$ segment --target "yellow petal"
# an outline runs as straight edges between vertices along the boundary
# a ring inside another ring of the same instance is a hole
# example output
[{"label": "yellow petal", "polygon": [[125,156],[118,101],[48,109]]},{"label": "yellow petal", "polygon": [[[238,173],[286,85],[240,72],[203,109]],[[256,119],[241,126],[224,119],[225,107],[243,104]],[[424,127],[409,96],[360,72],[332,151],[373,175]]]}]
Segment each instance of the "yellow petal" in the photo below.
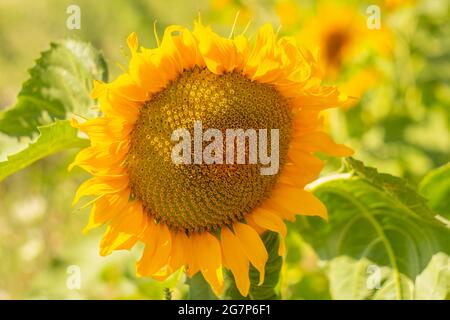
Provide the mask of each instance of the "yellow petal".
[{"label": "yellow petal", "polygon": [[189,240],[184,232],[179,232],[175,233],[171,232],[171,249],[169,259],[166,267],[162,267],[164,268],[151,276],[153,278],[160,281],[164,280],[175,272],[186,263],[185,252],[187,252],[185,245]]},{"label": "yellow petal", "polygon": [[129,250],[137,243],[138,239],[137,237],[131,236],[130,238],[121,244],[116,247],[115,250]]},{"label": "yellow petal", "polygon": [[134,236],[126,233],[120,232],[112,226],[108,226],[106,231],[101,241],[100,246],[100,255],[103,256],[109,255],[113,251],[118,249],[123,246],[131,240]]},{"label": "yellow petal", "polygon": [[260,226],[267,229],[279,233],[281,238],[280,241],[279,251],[278,252],[281,256],[285,254],[285,237],[287,233],[287,229],[286,226],[280,217],[273,213],[273,212],[263,208],[256,208],[251,214],[247,215],[246,219],[250,219]]},{"label": "yellow petal", "polygon": [[161,50],[172,59],[177,74],[182,72],[184,70],[192,68],[196,65],[202,67],[204,64],[202,56],[199,49],[198,44],[193,34],[188,30],[181,26],[173,25],[166,28],[165,30],[163,39],[161,43]]},{"label": "yellow petal", "polygon": [[105,94],[107,90],[107,84],[99,80],[94,80],[93,83],[93,88],[91,93],[91,97],[92,99],[96,99]]},{"label": "yellow petal", "polygon": [[190,237],[186,237],[186,242],[182,245],[184,246],[186,263],[185,265],[186,269],[186,272],[189,277],[191,277],[197,273],[200,269],[200,268],[197,257],[192,253],[196,250],[196,246],[193,244],[192,237],[191,235]]},{"label": "yellow petal", "polygon": [[75,165],[94,175],[119,175],[125,172],[122,165],[129,149],[129,144],[125,142],[116,142],[111,144],[99,145],[88,147],[80,151],[73,162],[69,166],[68,170],[71,171]]},{"label": "yellow petal", "polygon": [[259,235],[254,229],[247,225],[242,223],[237,222],[233,224],[233,228],[238,239],[247,256],[250,261],[260,273],[260,279],[259,286],[264,282],[265,270],[265,265],[268,258],[268,254],[266,249]]},{"label": "yellow petal", "polygon": [[221,232],[221,240],[222,252],[224,260],[224,265],[230,269],[234,276],[235,281],[238,289],[242,296],[247,296],[249,291],[250,286],[249,273],[249,261],[244,250],[241,245],[240,241],[236,237],[228,228],[224,227]]},{"label": "yellow petal", "polygon": [[172,245],[171,254],[169,262],[169,265],[172,272],[174,272],[180,268],[185,262],[185,246],[184,244],[189,240],[184,232],[178,232],[174,234],[172,234]]},{"label": "yellow petal", "polygon": [[[286,220],[294,222],[295,220],[295,215],[293,211],[289,211],[285,209],[279,205],[274,201],[273,197],[270,198],[263,202],[262,207],[268,208],[270,210],[277,215],[283,220]],[[280,180],[280,184],[282,184],[281,182]]]},{"label": "yellow petal", "polygon": [[123,141],[129,135],[133,128],[133,126],[117,119],[102,117],[88,120],[82,123],[79,123],[74,119],[71,120],[71,125],[79,129],[87,134],[91,140],[91,144],[95,144],[100,143],[100,144],[111,143],[117,141]]},{"label": "yellow petal", "polygon": [[129,245],[134,244],[147,225],[146,216],[143,214],[141,205],[136,201],[131,204],[120,214],[113,218],[101,242],[101,246],[100,254],[103,256],[110,254],[112,251],[125,248]]},{"label": "yellow petal", "polygon": [[129,181],[127,175],[119,176],[94,177],[88,180],[81,184],[77,191],[72,204],[73,205],[78,202],[81,197],[89,195],[100,195],[116,193],[121,191],[128,187]]},{"label": "yellow petal", "polygon": [[[256,223],[253,219],[246,219],[246,223],[258,233],[258,235],[262,235],[263,233],[267,231],[267,228],[262,227]],[[249,215],[245,216],[248,217]]]},{"label": "yellow petal", "polygon": [[118,76],[115,80],[108,84],[108,90],[116,94],[127,98],[128,100],[133,101],[145,102],[148,98],[148,94],[133,78],[129,73],[125,73]]},{"label": "yellow petal", "polygon": [[105,117],[115,118],[119,121],[123,121],[125,123],[129,125],[133,125],[138,117],[140,108],[144,104],[140,101],[134,101],[111,90],[108,90],[106,94],[99,97],[100,109],[105,115]]},{"label": "yellow petal", "polygon": [[133,32],[128,36],[127,41],[127,43],[129,48],[132,53],[134,53],[137,51],[138,45],[138,41],[137,34],[134,32]]},{"label": "yellow petal", "polygon": [[153,224],[151,228],[147,228],[145,236],[145,248],[142,256],[140,260],[137,264],[137,273],[142,276],[152,276],[158,272],[162,268],[166,265],[170,254],[172,244],[170,232],[168,228],[165,224],[159,223],[161,224]]},{"label": "yellow petal", "polygon": [[152,220],[148,216],[143,210],[141,202],[136,200],[132,202],[128,202],[126,207],[120,215],[113,217],[110,223],[119,231],[139,237],[143,234],[147,227],[150,220]]},{"label": "yellow petal", "polygon": [[296,113],[293,119],[293,136],[294,138],[300,135],[308,132],[321,130],[319,129],[323,127],[323,118],[319,116],[321,115],[321,111],[317,110],[302,110],[301,102],[296,102],[294,98],[292,103],[302,111]]},{"label": "yellow petal", "polygon": [[319,216],[325,219],[328,217],[326,208],[322,202],[311,193],[301,189],[279,183],[273,190],[271,194],[271,198],[267,200],[269,203],[273,202],[277,206],[289,213],[294,215],[298,215]]},{"label": "yellow petal", "polygon": [[278,54],[276,42],[276,36],[271,25],[270,24],[266,24],[260,28],[256,37],[255,45],[252,51],[249,55],[248,60],[245,65],[243,72],[251,79],[266,83],[272,82],[276,82],[280,76],[285,71],[281,69],[281,56]]},{"label": "yellow petal", "polygon": [[211,286],[216,295],[219,295],[223,289],[224,282],[222,270],[222,257],[220,244],[216,237],[208,232],[197,234],[192,234],[190,237],[191,244],[193,249],[192,254],[196,260],[201,271],[205,279]]},{"label": "yellow petal", "polygon": [[[162,89],[167,83],[171,79],[175,78],[175,72],[174,68],[170,66],[170,60],[165,56],[161,58],[162,55],[159,48],[151,51],[147,50],[137,53],[130,58],[129,67],[129,72],[134,81],[146,92],[150,95]],[[161,59],[167,63],[164,67],[162,66],[163,62],[157,61],[155,63],[155,57],[157,54]],[[158,76],[154,75],[158,74]]]},{"label": "yellow petal", "polygon": [[301,105],[303,109],[308,111],[313,110],[317,111],[335,107],[340,107],[348,105],[350,102],[348,96],[339,91],[337,87],[326,87],[320,85],[320,78],[313,78],[303,86],[304,92],[297,92],[296,97],[296,104]]},{"label": "yellow petal", "polygon": [[[193,33],[198,42],[198,46],[207,67],[210,71],[217,74],[221,74],[225,72],[230,72],[242,65],[242,60],[238,53],[235,43],[232,39],[224,38],[215,33],[208,27],[203,26],[200,22],[195,22],[194,32]],[[242,40],[238,40],[240,50],[245,50]]]},{"label": "yellow petal", "polygon": [[328,154],[332,156],[349,156],[353,154],[353,150],[345,146],[340,144],[336,144],[326,133],[317,131],[307,133],[295,138],[292,143],[292,148],[310,152],[322,152]]},{"label": "yellow petal", "polygon": [[101,225],[110,220],[114,217],[120,214],[128,203],[129,195],[129,190],[125,190],[119,193],[110,195],[105,195],[95,202],[92,208],[87,226],[83,229],[83,233],[86,233],[91,230]]},{"label": "yellow petal", "polygon": [[282,182],[286,179],[292,182],[293,186],[303,187],[317,178],[322,170],[324,165],[323,161],[311,154],[297,149],[290,148],[288,152],[288,157],[294,164],[286,164],[282,169],[279,181]]}]

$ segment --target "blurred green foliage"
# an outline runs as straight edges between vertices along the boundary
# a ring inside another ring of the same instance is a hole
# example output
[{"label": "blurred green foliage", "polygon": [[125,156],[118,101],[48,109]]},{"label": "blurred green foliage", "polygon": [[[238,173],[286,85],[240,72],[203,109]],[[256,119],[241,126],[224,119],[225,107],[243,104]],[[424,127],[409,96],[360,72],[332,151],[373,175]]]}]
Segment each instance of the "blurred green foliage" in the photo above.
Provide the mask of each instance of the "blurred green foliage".
[{"label": "blurred green foliage", "polygon": [[[417,183],[431,170],[447,163],[450,159],[450,0],[436,1],[380,1],[383,21],[394,34],[394,48],[391,55],[363,54],[342,67],[342,73],[351,76],[354,70],[376,67],[380,77],[349,110],[334,110],[327,115],[330,131],[339,142],[347,143],[356,150],[356,157],[384,172],[406,178],[413,184]],[[163,299],[169,287],[173,299],[187,298],[188,288],[181,272],[164,282],[136,278],[133,263],[140,256],[139,248],[126,252],[117,252],[105,258],[98,256],[99,240],[103,230],[96,230],[85,236],[80,233],[87,220],[88,209],[76,210],[69,205],[77,187],[88,176],[78,169],[69,175],[67,169],[75,154],[75,150],[42,160],[0,183],[0,299],[34,298],[103,299]],[[317,5],[315,1],[281,0],[277,1],[225,0],[178,1],[174,0],[106,1],[70,0],[2,0],[0,6],[0,109],[13,105],[23,82],[28,78],[27,71],[41,52],[47,50],[50,42],[68,37],[81,39],[102,50],[109,66],[111,80],[121,72],[120,65],[126,65],[127,55],[125,40],[129,33],[136,31],[142,44],[147,47],[154,46],[153,25],[155,20],[160,35],[168,24],[190,25],[199,14],[221,34],[228,35],[238,10],[240,14],[235,31],[242,32],[251,19],[247,33],[251,35],[263,22],[271,22],[277,30],[283,20],[281,8],[287,8],[293,24],[280,28],[281,35],[296,35],[304,24],[304,12],[314,16]],[[316,253],[297,232],[288,232],[288,250],[278,288],[284,299],[331,299],[334,288]],[[0,133],[0,161],[29,144],[30,138],[14,139]],[[81,30],[66,29],[67,8],[72,3],[81,7]],[[66,284],[71,275],[67,270],[73,264],[81,270],[81,288],[70,289]],[[345,1],[364,14],[369,1]],[[335,171],[339,166],[338,161],[330,161],[325,172]],[[387,7],[387,2],[401,4]],[[298,227],[293,224],[288,227],[293,231]]]},{"label": "blurred green foliage", "polygon": [[444,164],[450,160],[450,137],[449,133],[450,113],[450,69],[450,5],[449,1],[418,1],[415,6],[408,6],[391,14],[387,21],[395,34],[395,46],[392,58],[375,60],[373,64],[379,64],[384,78],[376,85],[369,89],[356,106],[345,113],[335,113],[336,119],[330,122],[335,126],[332,132],[346,140],[350,138],[359,158],[383,171],[409,178],[416,183],[431,169]]}]

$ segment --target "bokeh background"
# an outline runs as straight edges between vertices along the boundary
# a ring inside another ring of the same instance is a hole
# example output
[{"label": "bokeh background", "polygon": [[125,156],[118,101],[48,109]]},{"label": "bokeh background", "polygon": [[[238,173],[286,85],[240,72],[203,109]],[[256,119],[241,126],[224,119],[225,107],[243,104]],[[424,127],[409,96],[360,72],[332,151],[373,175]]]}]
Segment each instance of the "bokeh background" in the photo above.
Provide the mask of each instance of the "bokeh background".
[{"label": "bokeh background", "polygon": [[[253,35],[258,27],[269,21],[281,35],[293,36],[310,48],[320,47],[326,82],[339,85],[351,96],[355,97],[354,103],[343,110],[333,110],[323,115],[326,128],[339,142],[346,143],[356,150],[356,157],[381,171],[407,178],[413,183],[419,181],[428,171],[450,161],[450,0],[431,1],[397,0],[348,1],[242,0],[181,1],[169,0],[96,0],[0,0],[0,109],[13,105],[22,83],[28,78],[27,70],[52,41],[68,37],[74,37],[91,43],[102,50],[108,62],[111,79],[121,72],[120,66],[127,63],[126,37],[134,30],[138,33],[141,44],[147,47],[154,46],[153,25],[155,20],[160,36],[165,26],[172,24],[192,25],[194,19],[201,15],[203,21],[223,35],[228,35],[236,19],[235,32]],[[67,168],[76,150],[45,159],[8,178],[0,184],[0,299],[46,298],[79,299],[163,299],[167,287],[171,290],[173,298],[186,298],[187,290],[182,273],[162,283],[135,277],[134,262],[140,253],[139,247],[131,252],[117,252],[105,258],[98,256],[101,228],[83,236],[81,231],[88,218],[88,209],[77,210],[70,206],[76,187],[88,176],[80,170],[68,173]],[[279,287],[285,299],[330,299],[328,283],[316,255],[303,241],[300,234],[291,231],[288,237],[288,252]],[[24,139],[17,140],[0,134],[0,160],[24,147],[30,140]],[[66,29],[67,7],[76,3],[81,9],[81,30]],[[377,5],[381,11],[381,29],[372,30],[367,27],[369,5]],[[71,289],[67,284],[71,266],[77,266],[81,272],[81,289]],[[323,174],[337,169],[340,163],[330,161]]]}]

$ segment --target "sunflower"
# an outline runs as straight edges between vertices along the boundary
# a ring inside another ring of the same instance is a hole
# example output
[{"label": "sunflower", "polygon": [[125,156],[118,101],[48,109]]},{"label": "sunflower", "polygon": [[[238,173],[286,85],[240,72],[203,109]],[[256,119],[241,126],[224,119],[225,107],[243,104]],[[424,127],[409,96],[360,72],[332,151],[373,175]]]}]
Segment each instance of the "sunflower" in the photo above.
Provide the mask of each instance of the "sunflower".
[{"label": "sunflower", "polygon": [[335,80],[338,76],[342,67],[345,63],[354,59],[369,49],[379,54],[388,54],[392,49],[392,35],[382,23],[380,29],[370,29],[366,26],[368,17],[365,12],[351,6],[330,2],[319,4],[316,15],[312,18],[307,20],[298,36],[298,38],[308,46],[313,47],[318,47],[320,51],[321,62],[328,80]]},{"label": "sunflower", "polygon": [[[222,291],[224,281],[222,267],[230,269],[241,294],[247,297],[249,290],[249,265],[253,265],[260,273],[260,285],[263,281],[268,254],[260,236],[266,230],[274,231],[284,238],[286,234],[285,220],[294,220],[297,214],[327,217],[326,207],[304,187],[319,175],[324,163],[312,154],[320,152],[334,156],[347,156],[353,152],[348,148],[335,143],[322,131],[319,115],[321,110],[346,103],[346,97],[334,87],[320,86],[321,72],[315,57],[305,49],[299,48],[291,38],[278,38],[270,25],[261,26],[252,45],[244,35],[223,38],[196,20],[193,32],[181,26],[168,26],[156,49],[138,48],[137,34],[133,33],[126,39],[131,53],[128,70],[110,83],[95,82],[92,96],[99,101],[102,116],[81,123],[73,119],[73,125],[89,136],[91,145],[79,153],[71,166],[79,166],[94,176],[83,183],[76,192],[74,203],[84,196],[95,196],[86,232],[107,222],[107,228],[101,242],[100,255],[109,255],[113,250],[130,249],[138,242],[144,243],[143,255],[137,263],[137,275],[163,280],[182,267],[189,277],[200,271],[217,295]],[[180,127],[192,129],[196,120],[201,120],[206,128],[278,128],[280,133],[280,171],[273,175],[260,175],[259,165],[175,164],[171,161],[171,132]],[[279,254],[283,256],[285,249],[284,240],[280,242]]]}]

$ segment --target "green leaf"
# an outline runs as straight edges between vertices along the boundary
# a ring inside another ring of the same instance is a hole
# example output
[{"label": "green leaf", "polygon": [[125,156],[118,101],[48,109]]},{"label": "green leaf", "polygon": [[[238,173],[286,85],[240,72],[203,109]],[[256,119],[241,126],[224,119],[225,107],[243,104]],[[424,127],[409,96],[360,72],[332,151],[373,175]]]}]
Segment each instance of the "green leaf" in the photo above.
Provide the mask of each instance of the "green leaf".
[{"label": "green leaf", "polygon": [[190,278],[186,278],[186,282],[189,286],[189,295],[188,300],[217,300],[216,296],[209,285],[204,278],[200,271],[198,272]]},{"label": "green leaf", "polygon": [[426,197],[429,201],[430,207],[434,209],[437,213],[443,216],[448,219],[450,219],[450,208],[449,204],[450,194],[450,163],[448,163],[441,167],[430,172],[421,182],[419,187],[420,193]]},{"label": "green leaf", "polygon": [[403,206],[406,212],[412,215],[429,219],[434,217],[435,213],[427,206],[427,200],[417,193],[414,186],[411,186],[408,181],[388,174],[378,172],[377,169],[370,167],[366,167],[362,162],[352,158],[347,158],[345,161],[346,167],[356,175],[360,177],[375,187],[379,189],[388,196],[400,206]]},{"label": "green leaf", "polygon": [[282,264],[282,258],[278,255],[278,251],[280,240],[278,234],[273,232],[267,232],[262,235],[262,239],[269,255],[269,257],[265,267],[265,276],[264,283],[259,286],[259,273],[252,265],[249,272],[250,280],[250,288],[248,297],[243,297],[239,292],[236,286],[232,273],[227,270],[226,273],[226,282],[227,286],[225,294],[225,297],[229,299],[244,299],[259,300],[278,299],[280,298],[277,287],[279,281]]},{"label": "green leaf", "polygon": [[[450,250],[450,230],[434,217],[433,211],[426,206],[425,200],[405,180],[385,174],[378,173],[375,169],[366,167],[360,162],[350,158],[345,161],[352,174],[342,174],[327,178],[315,184],[313,191],[327,206],[329,213],[329,223],[325,222],[318,218],[301,216],[297,222],[297,226],[303,237],[317,252],[321,260],[326,261],[326,269],[330,282],[330,291],[334,299],[385,299],[444,298],[449,291],[450,281],[450,267],[448,257]],[[440,281],[429,281],[430,288],[425,288],[423,279],[434,279],[438,277]],[[379,279],[376,286],[371,285],[375,277]]]},{"label": "green leaf", "polygon": [[38,131],[36,127],[50,123],[57,119],[66,119],[69,113],[75,113],[89,116],[93,111],[88,109],[94,104],[90,96],[92,85],[94,79],[107,80],[107,66],[101,53],[88,44],[75,40],[70,39],[52,43],[48,51],[43,52],[33,68],[29,70],[30,78],[24,83],[18,96],[16,104],[7,110],[0,113],[0,131],[12,136],[30,136]]},{"label": "green leaf", "polygon": [[52,124],[44,126],[38,128],[40,133],[36,141],[32,143],[25,149],[15,154],[8,157],[7,161],[0,162],[0,181],[1,181],[10,175],[22,169],[43,158],[66,149],[73,148],[78,148],[85,147],[89,144],[88,140],[80,138],[77,135],[78,130],[70,125],[69,120],[59,120]]}]

